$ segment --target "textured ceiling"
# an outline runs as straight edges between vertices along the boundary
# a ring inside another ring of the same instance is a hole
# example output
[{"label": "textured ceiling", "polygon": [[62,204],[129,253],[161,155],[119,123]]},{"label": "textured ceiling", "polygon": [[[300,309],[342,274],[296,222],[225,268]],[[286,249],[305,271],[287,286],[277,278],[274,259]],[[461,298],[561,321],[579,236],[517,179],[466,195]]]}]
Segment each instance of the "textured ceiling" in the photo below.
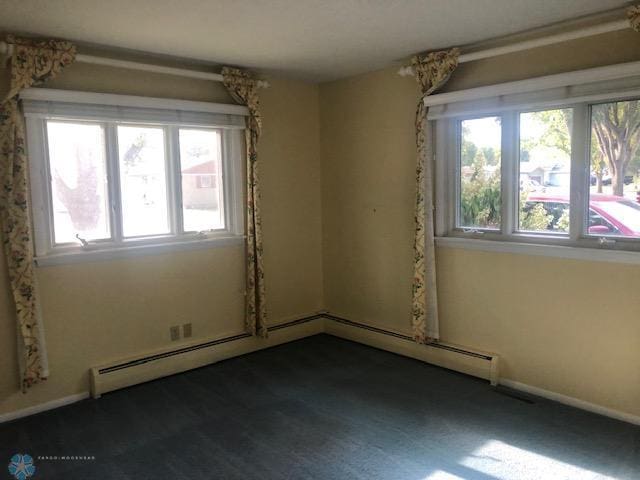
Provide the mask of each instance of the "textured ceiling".
[{"label": "textured ceiling", "polygon": [[0,0],[0,30],[61,37],[77,41],[181,57],[210,62],[240,65],[317,81],[330,80],[384,67],[416,52],[472,43],[627,5],[627,1],[613,0],[277,0]]}]

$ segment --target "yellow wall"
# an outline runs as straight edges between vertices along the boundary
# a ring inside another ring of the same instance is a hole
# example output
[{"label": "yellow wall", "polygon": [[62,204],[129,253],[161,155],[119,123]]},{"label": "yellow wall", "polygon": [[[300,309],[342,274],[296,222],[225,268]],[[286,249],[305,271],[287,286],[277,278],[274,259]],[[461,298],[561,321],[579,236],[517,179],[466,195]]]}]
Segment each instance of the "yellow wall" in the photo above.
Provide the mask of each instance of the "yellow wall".
[{"label": "yellow wall", "polygon": [[[274,323],[324,309],[354,320],[408,333],[411,288],[415,154],[413,117],[418,96],[414,79],[396,76],[396,67],[318,86],[270,78],[271,88],[261,92],[265,130],[260,146],[262,169],[264,234],[270,317]],[[640,298],[637,291],[640,267],[613,264],[439,248],[437,253],[442,340],[500,353],[502,374],[507,378],[640,416]],[[195,338],[242,332],[243,302],[243,272],[242,247],[232,247],[139,257],[135,259],[49,267],[38,269],[52,378],[23,395],[17,392],[15,329],[6,277],[0,276],[0,414],[87,390],[87,369],[94,365],[170,345],[167,326],[192,321]],[[594,66],[640,59],[640,35],[626,31],[461,65],[445,89],[452,90]],[[47,87],[224,102],[231,101],[219,84],[167,76],[76,64]],[[0,256],[0,275],[5,275],[4,259]]]},{"label": "yellow wall", "polygon": [[[615,264],[438,248],[437,257],[441,335],[443,340],[498,353],[501,357],[501,374],[506,378],[640,416],[640,297],[638,293],[640,267]],[[398,77],[396,67],[321,85],[320,92],[323,175],[323,247],[325,306],[329,311],[360,322],[409,333],[411,295],[415,151],[413,117],[418,96],[414,79]],[[446,87],[447,91],[577,69],[640,59],[640,35],[630,30],[461,65]]]},{"label": "yellow wall", "polygon": [[[169,326],[193,322],[194,338],[228,335],[243,332],[244,273],[243,246],[228,246],[204,250],[143,256],[133,259],[45,267],[38,270],[51,376],[44,384],[36,386],[25,395],[18,392],[15,340],[16,335],[4,259],[0,255],[0,414],[88,390],[88,368],[105,362],[169,346]],[[260,142],[265,256],[270,322],[277,323],[318,311],[322,308],[322,288],[318,85],[270,78],[271,88],[261,92],[264,132]],[[79,64],[75,64],[46,87],[231,103],[222,85],[211,82]]]}]

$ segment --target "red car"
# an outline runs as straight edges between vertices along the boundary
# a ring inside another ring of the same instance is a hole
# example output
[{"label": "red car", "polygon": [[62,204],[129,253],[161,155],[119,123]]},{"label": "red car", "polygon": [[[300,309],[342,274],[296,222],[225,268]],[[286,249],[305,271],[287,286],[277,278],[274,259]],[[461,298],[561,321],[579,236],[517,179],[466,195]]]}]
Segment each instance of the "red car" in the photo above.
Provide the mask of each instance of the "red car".
[{"label": "red car", "polygon": [[[601,194],[591,194],[589,201],[589,233],[596,235],[615,235],[635,237],[640,237],[640,203],[636,202],[625,197]],[[547,214],[554,216],[546,229],[550,231],[560,231],[556,223],[569,208],[569,195],[551,194],[534,192],[529,195],[524,209],[525,213],[537,204],[542,204]]]}]

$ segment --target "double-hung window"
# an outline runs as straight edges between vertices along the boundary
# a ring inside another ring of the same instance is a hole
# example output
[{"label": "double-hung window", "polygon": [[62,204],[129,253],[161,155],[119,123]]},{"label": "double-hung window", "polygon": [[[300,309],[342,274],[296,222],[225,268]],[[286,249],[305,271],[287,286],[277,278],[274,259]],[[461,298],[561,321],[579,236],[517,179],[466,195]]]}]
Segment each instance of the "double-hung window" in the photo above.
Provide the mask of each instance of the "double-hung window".
[{"label": "double-hung window", "polygon": [[36,252],[38,261],[44,263],[58,259],[107,257],[132,252],[186,248],[240,240],[243,234],[242,197],[242,151],[245,108],[236,106],[40,89],[30,89],[23,97],[27,128]]},{"label": "double-hung window", "polygon": [[[565,86],[535,91],[535,80],[485,88],[486,94],[499,93],[501,86],[508,94],[482,98],[482,88],[467,94],[443,94],[443,102],[439,103],[437,94],[432,101],[430,119],[435,121],[436,165],[436,232],[443,243],[470,245],[472,241],[493,240],[510,243],[640,251],[640,76],[640,65],[636,65],[635,76],[603,83],[588,82],[589,74],[575,76],[585,81],[575,85],[569,83],[573,77],[567,76]],[[561,76],[555,76],[556,83],[562,82]]]}]

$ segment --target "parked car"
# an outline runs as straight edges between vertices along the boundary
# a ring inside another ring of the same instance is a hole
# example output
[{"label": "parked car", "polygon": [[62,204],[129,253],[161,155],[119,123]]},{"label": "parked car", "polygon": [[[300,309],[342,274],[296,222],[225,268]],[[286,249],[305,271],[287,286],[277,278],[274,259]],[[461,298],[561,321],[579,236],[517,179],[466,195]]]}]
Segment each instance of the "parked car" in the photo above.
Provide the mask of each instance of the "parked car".
[{"label": "parked car", "polygon": [[[623,181],[624,185],[629,185],[633,183],[634,177],[631,175],[626,175]],[[608,176],[604,176],[602,182],[603,185],[607,186],[611,185],[612,181],[612,177]],[[590,178],[590,184],[594,187],[597,183],[597,178],[596,176],[592,174]]]},{"label": "parked car", "polygon": [[[640,237],[640,197],[638,202],[619,196],[600,194],[590,194],[589,204],[588,233],[595,235],[615,235]],[[527,211],[537,204],[542,204],[548,215],[552,216],[547,231],[560,231],[558,221],[569,208],[569,195],[551,194],[533,192],[528,197],[523,210]]]},{"label": "parked car", "polygon": [[544,188],[537,180],[529,178],[530,177],[521,176],[520,181],[520,191],[526,190],[531,192],[536,191],[544,191]]}]

